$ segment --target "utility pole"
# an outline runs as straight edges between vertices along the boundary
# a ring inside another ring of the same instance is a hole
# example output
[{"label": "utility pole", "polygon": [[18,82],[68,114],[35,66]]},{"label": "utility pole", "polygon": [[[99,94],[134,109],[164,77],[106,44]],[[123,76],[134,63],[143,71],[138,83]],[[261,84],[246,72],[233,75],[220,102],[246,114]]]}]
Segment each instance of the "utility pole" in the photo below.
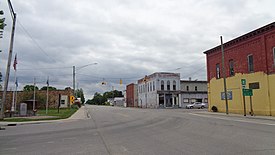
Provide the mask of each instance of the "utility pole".
[{"label": "utility pole", "polygon": [[221,41],[221,45],[222,57],[222,64],[223,76],[224,90],[225,95],[226,109],[226,113],[228,116],[228,100],[227,93],[226,78],[225,66],[224,57],[224,53],[223,40],[221,35],[220,37]]},{"label": "utility pole", "polygon": [[1,107],[0,120],[3,120],[4,116],[4,107],[5,109],[4,105],[6,104],[6,97],[8,86],[10,72],[10,68],[12,56],[13,49],[14,37],[15,32],[16,18],[16,13],[14,11],[10,0],[8,0],[8,3],[9,7],[12,17],[13,22],[12,25],[11,37],[9,51],[8,61],[7,66],[5,80],[3,94],[2,102]]},{"label": "utility pole", "polygon": [[73,66],[73,95],[76,96],[75,93],[75,66]]}]

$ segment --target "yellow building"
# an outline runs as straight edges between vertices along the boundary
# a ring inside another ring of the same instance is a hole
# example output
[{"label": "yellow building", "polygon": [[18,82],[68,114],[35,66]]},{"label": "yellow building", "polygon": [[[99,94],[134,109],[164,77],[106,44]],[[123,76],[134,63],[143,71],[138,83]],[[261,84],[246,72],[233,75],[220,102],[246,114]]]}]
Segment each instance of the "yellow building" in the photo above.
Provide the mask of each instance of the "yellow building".
[{"label": "yellow building", "polygon": [[[228,109],[229,113],[248,114],[253,110],[255,115],[266,115],[275,116],[275,23],[272,23],[230,41],[224,44],[224,57],[227,89],[228,93]],[[221,46],[218,46],[205,52],[207,59],[208,92],[209,110],[210,112],[213,106],[216,106],[219,112],[226,112],[226,104],[224,98],[224,86],[222,70],[222,61]],[[243,88],[250,89],[245,91],[253,91],[253,94],[250,99],[250,96],[249,92],[243,93]]]}]

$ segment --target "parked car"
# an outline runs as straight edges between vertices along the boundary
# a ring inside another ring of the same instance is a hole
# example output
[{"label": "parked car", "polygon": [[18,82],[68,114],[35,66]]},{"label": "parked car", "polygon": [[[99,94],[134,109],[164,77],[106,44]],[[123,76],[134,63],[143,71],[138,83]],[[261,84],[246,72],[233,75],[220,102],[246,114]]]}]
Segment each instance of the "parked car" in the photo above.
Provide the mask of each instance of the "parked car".
[{"label": "parked car", "polygon": [[194,103],[186,105],[187,110],[188,109],[192,109],[195,108],[202,109],[207,107],[207,104],[205,103],[198,102],[194,102]]}]

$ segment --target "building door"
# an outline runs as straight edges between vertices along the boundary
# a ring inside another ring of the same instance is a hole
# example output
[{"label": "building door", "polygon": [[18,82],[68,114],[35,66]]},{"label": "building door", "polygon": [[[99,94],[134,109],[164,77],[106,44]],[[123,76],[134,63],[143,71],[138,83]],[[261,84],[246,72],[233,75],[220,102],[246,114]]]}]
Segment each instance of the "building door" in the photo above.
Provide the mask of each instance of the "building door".
[{"label": "building door", "polygon": [[165,95],[166,101],[166,107],[172,107],[172,105],[173,99],[172,94],[167,94]]},{"label": "building door", "polygon": [[163,94],[159,94],[159,107],[163,108],[164,106],[164,95]]}]

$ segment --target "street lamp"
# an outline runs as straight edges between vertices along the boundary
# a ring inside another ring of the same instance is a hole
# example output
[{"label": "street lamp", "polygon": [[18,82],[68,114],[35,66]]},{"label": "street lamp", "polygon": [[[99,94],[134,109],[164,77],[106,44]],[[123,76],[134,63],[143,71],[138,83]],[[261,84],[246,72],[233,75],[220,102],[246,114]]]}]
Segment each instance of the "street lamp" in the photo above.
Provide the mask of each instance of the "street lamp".
[{"label": "street lamp", "polygon": [[[77,67],[73,66],[73,94],[76,98],[75,91],[75,86],[76,72],[76,68]],[[97,65],[99,63],[92,63],[90,64],[84,65],[77,68],[77,70],[79,70],[86,67],[93,65]]]}]

